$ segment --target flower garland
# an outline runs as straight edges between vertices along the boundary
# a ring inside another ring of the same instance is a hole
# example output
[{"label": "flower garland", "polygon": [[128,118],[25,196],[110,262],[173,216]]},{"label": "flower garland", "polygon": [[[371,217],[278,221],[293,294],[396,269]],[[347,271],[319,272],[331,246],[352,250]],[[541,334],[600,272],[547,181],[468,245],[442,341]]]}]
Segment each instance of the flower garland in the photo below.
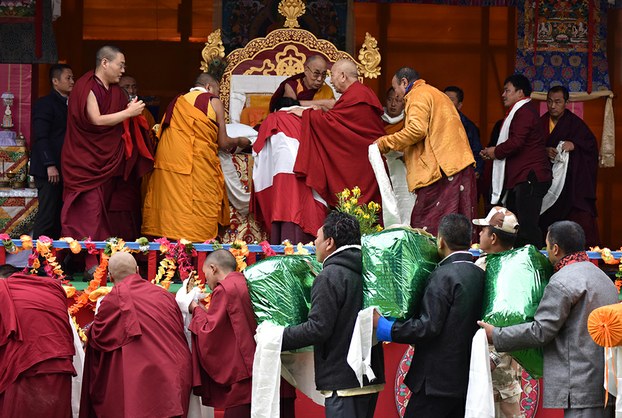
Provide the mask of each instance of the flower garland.
[{"label": "flower garland", "polygon": [[231,245],[229,250],[234,256],[236,260],[237,266],[236,271],[242,272],[247,266],[246,259],[249,253],[248,247],[245,241],[239,240],[235,240]]},{"label": "flower garland", "polygon": [[[597,246],[595,247],[590,247],[590,251],[596,252],[600,253],[601,257],[605,263],[605,264],[614,265],[620,264],[620,260],[619,259],[615,259],[613,255],[612,254],[610,249],[606,247],[601,248]],[[622,251],[622,247],[621,249],[618,251]]]},{"label": "flower garland", "polygon": [[160,251],[164,256],[159,265],[157,274],[151,282],[164,287],[167,291],[176,275],[182,281],[189,277],[191,273],[195,272],[191,258],[198,256],[196,250],[192,242],[181,238],[177,243],[172,243],[164,237],[153,241],[160,244]]}]

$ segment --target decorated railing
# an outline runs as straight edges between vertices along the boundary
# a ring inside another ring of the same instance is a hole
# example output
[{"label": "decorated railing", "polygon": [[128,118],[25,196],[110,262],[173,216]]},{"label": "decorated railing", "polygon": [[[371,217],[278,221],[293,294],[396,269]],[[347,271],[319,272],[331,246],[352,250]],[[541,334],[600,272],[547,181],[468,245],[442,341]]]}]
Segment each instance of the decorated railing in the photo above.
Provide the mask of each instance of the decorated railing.
[{"label": "decorated railing", "polygon": [[[158,256],[166,254],[161,242],[152,241],[147,243],[133,242],[125,242],[124,245],[133,252],[146,254],[147,260],[147,278],[151,280],[156,277],[158,265]],[[312,246],[270,245],[264,242],[260,244],[247,244],[248,254],[246,258],[246,264],[252,264],[271,252],[275,254],[285,254],[297,252],[302,248],[310,253],[314,253],[316,249]],[[51,241],[50,250],[55,256],[57,250],[70,250],[79,246],[80,251],[97,250],[97,254],[101,254],[110,243],[106,241],[79,241],[55,240]],[[601,249],[597,248],[596,251],[588,251],[587,253],[591,261],[598,265],[599,260],[603,260],[607,264],[618,264],[622,256],[622,251],[611,251],[606,248]],[[201,266],[208,254],[219,248],[229,249],[235,244],[202,244],[194,243],[193,248],[197,252],[195,266]],[[24,249],[24,244],[21,239],[2,240],[4,245],[0,245],[0,265],[5,264],[7,253],[29,250],[27,243]],[[482,253],[477,249],[470,249],[471,253],[476,257]],[[201,269],[197,268],[199,275],[203,280]],[[11,251],[10,241],[16,250]],[[170,245],[176,245],[173,241]]]}]

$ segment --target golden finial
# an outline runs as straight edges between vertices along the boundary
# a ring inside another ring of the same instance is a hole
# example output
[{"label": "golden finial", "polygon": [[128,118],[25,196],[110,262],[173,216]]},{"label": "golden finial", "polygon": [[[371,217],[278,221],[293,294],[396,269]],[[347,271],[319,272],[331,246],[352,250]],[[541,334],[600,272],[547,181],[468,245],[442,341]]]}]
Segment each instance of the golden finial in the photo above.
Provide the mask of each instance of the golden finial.
[{"label": "golden finial", "polygon": [[302,0],[281,0],[278,7],[278,12],[286,18],[284,25],[285,28],[296,28],[300,27],[297,19],[305,13],[306,6]]},{"label": "golden finial", "polygon": [[201,69],[203,72],[207,72],[210,62],[217,58],[223,59],[225,55],[225,49],[221,37],[221,30],[217,29],[208,36],[208,39],[202,51],[202,56],[203,60],[201,64]]},{"label": "golden finial", "polygon": [[362,75],[367,78],[377,78],[380,74],[380,68],[381,56],[379,52],[376,39],[367,32],[365,38],[363,45],[360,50],[358,58],[360,62],[359,66],[359,70]]}]

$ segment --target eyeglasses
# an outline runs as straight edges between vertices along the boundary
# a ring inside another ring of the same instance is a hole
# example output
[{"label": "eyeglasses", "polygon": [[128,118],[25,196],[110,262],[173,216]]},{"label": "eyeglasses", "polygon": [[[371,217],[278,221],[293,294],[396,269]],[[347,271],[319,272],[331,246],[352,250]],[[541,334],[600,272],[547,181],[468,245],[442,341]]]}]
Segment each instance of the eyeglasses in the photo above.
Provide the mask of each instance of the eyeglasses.
[{"label": "eyeglasses", "polygon": [[313,71],[307,66],[305,66],[305,69],[309,71],[312,78],[315,79],[324,79],[327,77],[327,73],[326,71],[322,72],[317,71]]}]

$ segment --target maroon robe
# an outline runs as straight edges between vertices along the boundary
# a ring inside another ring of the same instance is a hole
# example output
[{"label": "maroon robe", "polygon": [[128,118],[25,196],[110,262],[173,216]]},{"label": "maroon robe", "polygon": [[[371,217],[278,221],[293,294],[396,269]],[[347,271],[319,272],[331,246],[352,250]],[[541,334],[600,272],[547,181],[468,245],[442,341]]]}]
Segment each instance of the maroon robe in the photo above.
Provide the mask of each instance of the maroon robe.
[{"label": "maroon robe", "polygon": [[[297,74],[286,79],[280,84],[274,94],[272,95],[269,106],[271,112],[276,106],[279,99],[283,97],[285,90],[285,86],[288,85],[292,88],[295,93],[297,89],[298,81],[304,78],[305,74],[304,73]],[[313,100],[315,94],[317,93],[318,89],[309,89],[302,83],[303,90],[297,94],[297,101],[306,100]]]},{"label": "maroon robe", "polygon": [[[573,220],[582,226],[586,234],[586,245],[591,246],[599,245],[599,236],[596,221],[597,214],[596,207],[596,188],[598,165],[598,145],[595,137],[583,120],[570,111],[566,109],[549,135],[546,141],[546,147],[556,148],[560,141],[571,141],[574,145],[574,150],[569,153],[569,163],[562,192],[554,204],[545,212],[541,215],[540,224],[543,231],[547,231],[549,225],[560,220]],[[548,133],[550,117],[548,111],[541,118],[542,129]]]},{"label": "maroon robe", "polygon": [[[260,190],[255,186],[251,191],[251,197],[249,205],[250,211],[255,214],[256,219],[264,224],[265,229],[270,232],[270,243],[277,246],[287,239],[294,243],[300,242],[305,243],[313,241],[318,229],[323,225],[326,214],[326,206],[320,202],[314,199],[313,192],[305,183],[304,179],[299,178],[292,173],[280,172],[271,179],[271,187]],[[257,139],[253,146],[253,151],[258,154],[262,151],[268,138],[282,131],[288,137],[301,140],[301,119],[295,115],[282,111],[271,113],[261,125]],[[261,176],[261,170],[255,170],[253,176]]]},{"label": "maroon robe", "polygon": [[190,353],[184,333],[182,316],[172,294],[134,274],[115,284],[110,293],[103,299],[89,331],[84,370],[80,412],[80,417],[122,417],[149,418],[183,416],[187,413],[192,377]]},{"label": "maroon robe", "polygon": [[71,379],[75,372],[72,361],[74,353],[73,336],[65,301],[66,295],[58,280],[18,273],[6,279],[0,279],[0,417],[27,418],[37,416],[70,418],[71,414]]},{"label": "maroon robe", "polygon": [[[137,179],[152,168],[152,157],[147,147],[149,141],[147,124],[142,115],[114,126],[98,126],[91,123],[87,113],[87,99],[91,91],[95,94],[101,115],[117,113],[127,107],[127,96],[118,85],[110,85],[107,90],[91,70],[77,81],[68,104],[68,114],[67,129],[62,154],[62,172],[64,184],[63,205],[61,216],[62,234],[79,239],[88,236],[95,240],[103,240],[114,235],[119,235],[126,239],[133,239],[128,234],[138,235],[140,225],[128,228],[127,224],[136,223],[136,210],[140,211],[140,189],[136,187]],[[127,216],[117,213],[110,217],[111,212],[125,212]]]},{"label": "maroon robe", "polygon": [[332,109],[326,112],[308,109],[303,112],[301,141],[294,170],[296,174],[304,179],[306,184],[313,189],[333,207],[337,204],[336,194],[347,188],[351,189],[358,185],[362,193],[359,202],[366,203],[372,200],[381,203],[379,188],[373,171],[368,159],[368,146],[385,133],[381,116],[384,112],[379,100],[372,90],[357,81],[348,88],[337,101]]},{"label": "maroon robe", "polygon": [[[251,403],[252,381],[252,371],[256,344],[254,338],[257,325],[254,315],[244,274],[237,272],[231,272],[216,287],[212,294],[210,305],[207,311],[199,307],[195,308],[189,329],[192,333],[192,350],[195,394],[202,396],[203,404],[217,408],[229,409]],[[281,385],[281,398],[295,398],[295,392],[292,386],[282,380]]]}]

